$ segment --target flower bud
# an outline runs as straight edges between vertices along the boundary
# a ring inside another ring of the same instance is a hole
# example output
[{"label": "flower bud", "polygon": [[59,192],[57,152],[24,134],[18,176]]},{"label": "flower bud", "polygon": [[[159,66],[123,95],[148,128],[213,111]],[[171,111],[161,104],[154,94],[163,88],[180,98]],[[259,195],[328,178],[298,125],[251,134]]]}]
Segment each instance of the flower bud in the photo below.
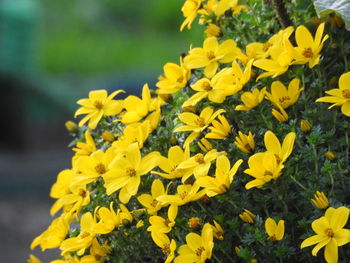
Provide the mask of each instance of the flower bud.
[{"label": "flower bud", "polygon": [[102,135],[101,136],[101,137],[104,141],[111,142],[115,141],[115,136],[110,132],[106,130],[107,131],[104,131]]},{"label": "flower bud", "polygon": [[74,122],[69,120],[69,122],[68,120],[65,124],[66,129],[70,132],[74,133],[78,131],[78,125]]},{"label": "flower bud", "polygon": [[301,120],[300,127],[303,132],[306,133],[310,131],[312,127],[311,123],[307,120]]},{"label": "flower bud", "polygon": [[196,217],[191,217],[193,218],[190,218],[188,222],[188,226],[191,228],[198,228],[200,225],[200,218]]},{"label": "flower bud", "polygon": [[325,154],[325,155],[327,159],[332,161],[336,159],[336,155],[331,151],[327,151]]},{"label": "flower bud", "polygon": [[255,215],[253,213],[246,209],[244,209],[244,212],[239,215],[240,219],[245,222],[249,223],[253,223],[254,221]]},{"label": "flower bud", "polygon": [[207,36],[208,37],[218,37],[221,33],[220,27],[216,26],[218,25],[213,24],[209,24],[206,29],[205,32],[205,33]]},{"label": "flower bud", "polygon": [[317,191],[314,195],[314,199],[311,199],[312,203],[318,208],[321,209],[325,209],[329,206],[329,202],[328,199],[324,193],[322,192]]}]

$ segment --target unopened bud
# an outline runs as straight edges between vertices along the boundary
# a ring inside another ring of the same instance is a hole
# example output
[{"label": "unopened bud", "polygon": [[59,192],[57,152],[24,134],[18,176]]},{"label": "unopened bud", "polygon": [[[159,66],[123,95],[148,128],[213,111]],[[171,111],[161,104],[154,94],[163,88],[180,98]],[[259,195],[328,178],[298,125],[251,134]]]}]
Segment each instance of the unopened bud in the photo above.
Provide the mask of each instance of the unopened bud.
[{"label": "unopened bud", "polygon": [[75,133],[78,131],[78,125],[74,122],[69,120],[69,122],[68,120],[65,124],[66,129],[70,132]]},{"label": "unopened bud", "polygon": [[336,159],[336,155],[331,151],[327,151],[325,154],[325,155],[327,159],[332,161]]},{"label": "unopened bud", "polygon": [[312,127],[311,123],[307,120],[301,120],[300,127],[302,131],[306,133],[310,131]]}]

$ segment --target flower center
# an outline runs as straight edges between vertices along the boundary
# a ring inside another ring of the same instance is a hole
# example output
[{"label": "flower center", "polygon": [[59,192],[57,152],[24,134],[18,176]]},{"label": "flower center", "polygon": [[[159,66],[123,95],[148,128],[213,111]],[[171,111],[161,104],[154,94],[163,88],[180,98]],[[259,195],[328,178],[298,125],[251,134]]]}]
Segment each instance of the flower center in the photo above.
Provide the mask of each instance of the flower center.
[{"label": "flower center", "polygon": [[126,168],[126,172],[127,176],[132,177],[136,175],[136,170],[132,168],[128,167],[130,168]]},{"label": "flower center", "polygon": [[170,254],[171,252],[169,244],[164,244],[163,249],[162,247],[162,252],[165,254]]},{"label": "flower center", "polygon": [[305,48],[302,54],[304,57],[309,58],[313,57],[313,53],[311,48]]},{"label": "flower center", "polygon": [[91,235],[89,234],[91,233],[86,232],[82,232],[84,233],[81,233],[80,237],[83,239]]},{"label": "flower center", "polygon": [[207,57],[210,61],[211,60],[215,58],[215,55],[213,51],[208,51],[207,53]]},{"label": "flower center", "polygon": [[194,158],[197,163],[201,164],[205,163],[204,159],[202,154],[198,153],[200,154],[196,154],[195,157],[196,158]]},{"label": "flower center", "polygon": [[211,85],[209,84],[211,83],[205,82],[202,84],[202,89],[208,92],[209,91],[213,89]]},{"label": "flower center", "polygon": [[205,125],[205,121],[202,117],[198,117],[195,121],[196,124],[200,127],[204,127]]},{"label": "flower center", "polygon": [[181,75],[177,80],[178,83],[182,83],[184,79],[183,75],[182,77]]},{"label": "flower center", "polygon": [[97,100],[94,102],[95,109],[96,107],[99,111],[100,110],[103,108],[103,105],[101,101]]},{"label": "flower center", "polygon": [[152,203],[151,201],[151,206],[154,207],[156,207],[159,202],[155,199],[153,199]]},{"label": "flower center", "polygon": [[203,252],[204,250],[205,252],[205,248],[201,246],[202,247],[200,247],[195,251],[196,255],[200,257]]},{"label": "flower center", "polygon": [[268,49],[273,45],[271,43],[267,42],[263,45],[263,50],[264,52],[268,51]]},{"label": "flower center", "polygon": [[169,224],[172,222],[168,219],[167,218],[164,222],[164,225],[167,227],[169,227]]},{"label": "flower center", "polygon": [[272,242],[278,241],[277,240],[277,239],[275,235],[268,237],[268,240]]},{"label": "flower center", "polygon": [[98,254],[94,255],[94,256],[96,260],[96,261],[100,261],[102,258],[102,256],[100,255],[96,255]]},{"label": "flower center", "polygon": [[333,230],[331,228],[327,228],[325,231],[325,233],[328,237],[332,238],[334,235]]},{"label": "flower center", "polygon": [[82,189],[80,189],[79,193],[79,197],[80,196],[84,198],[86,197],[86,191]]},{"label": "flower center", "polygon": [[95,166],[95,171],[99,174],[104,174],[106,172],[106,168],[105,168],[104,164],[100,163]]},{"label": "flower center", "polygon": [[343,91],[342,89],[342,94],[344,98],[349,99],[350,99],[350,90],[348,89],[344,89]]},{"label": "flower center", "polygon": [[279,98],[279,101],[282,105],[283,102],[291,100],[290,99],[290,97],[288,96],[284,96]]},{"label": "flower center", "polygon": [[189,194],[187,193],[189,192],[185,191],[179,194],[179,195],[182,200]]}]

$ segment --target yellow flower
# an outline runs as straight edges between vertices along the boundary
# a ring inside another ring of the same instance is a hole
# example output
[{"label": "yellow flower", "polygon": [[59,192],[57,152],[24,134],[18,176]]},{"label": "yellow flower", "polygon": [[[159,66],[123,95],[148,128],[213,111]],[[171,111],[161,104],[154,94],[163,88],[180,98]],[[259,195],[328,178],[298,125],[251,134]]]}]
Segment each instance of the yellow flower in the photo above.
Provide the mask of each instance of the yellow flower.
[{"label": "yellow flower", "polygon": [[120,209],[118,209],[116,213],[113,207],[113,202],[110,203],[110,207],[109,209],[105,207],[100,207],[95,210],[95,213],[96,217],[100,219],[95,225],[94,228],[95,233],[102,234],[106,234],[111,232],[116,228],[126,223],[130,222],[134,219],[133,218],[127,207],[122,204],[119,205]]},{"label": "yellow flower", "polygon": [[141,150],[141,147],[142,149],[144,143],[147,139],[149,135],[151,132],[151,125],[150,121],[146,120],[145,120],[141,123],[138,122],[136,123],[129,124],[124,128],[123,133],[118,139],[118,140],[113,142],[112,146],[118,148],[122,149],[126,149],[129,145],[135,142],[137,142]]},{"label": "yellow flower", "polygon": [[158,164],[159,168],[164,172],[151,171],[153,172],[150,173],[159,175],[164,178],[169,179],[180,178],[188,174],[191,174],[192,171],[189,169],[180,169],[179,170],[178,165],[184,161],[190,158],[190,154],[189,149],[188,149],[184,151],[183,150],[180,146],[174,146],[169,148],[168,153],[168,158],[167,158],[163,156],[159,156]]},{"label": "yellow flower", "polygon": [[151,236],[155,244],[162,249],[162,252],[167,255],[168,255],[166,261],[165,259],[165,263],[171,263],[175,255],[176,246],[176,242],[172,238],[171,242],[169,238],[166,234],[157,232],[151,232]]},{"label": "yellow flower", "polygon": [[255,215],[250,211],[246,209],[244,209],[243,214],[242,212],[239,216],[242,221],[249,223],[253,223],[254,221]]},{"label": "yellow flower", "polygon": [[75,155],[73,158],[73,163],[78,157],[83,156],[87,156],[96,151],[96,146],[94,140],[91,135],[88,129],[84,134],[85,142],[77,142],[75,148],[71,149],[74,151],[75,151]]},{"label": "yellow flower", "polygon": [[226,111],[222,110],[224,109],[217,110],[215,113],[213,108],[209,106],[202,110],[199,116],[195,114],[190,112],[186,112],[179,114],[178,118],[184,123],[186,124],[175,129],[174,132],[192,131],[192,132],[187,138],[184,143],[184,148],[188,147],[191,142],[200,135],[200,133],[206,129],[218,115]]},{"label": "yellow flower", "polygon": [[164,188],[164,186],[161,180],[159,179],[155,179],[152,184],[151,189],[151,195],[149,194],[143,194],[137,197],[137,199],[143,206],[147,208],[147,212],[151,215],[155,215],[159,209],[160,210],[162,206],[160,202],[156,200],[157,197],[163,195],[167,193]]},{"label": "yellow flower", "polygon": [[141,180],[141,176],[145,175],[151,170],[158,164],[159,154],[158,152],[152,152],[148,154],[142,158],[137,142],[129,145],[125,151],[124,156],[120,158],[116,158],[111,164],[110,169],[114,171],[103,175],[104,183],[107,195],[110,195],[116,191],[120,189],[119,196],[119,200],[123,203],[128,203],[131,197],[137,194],[138,190]]},{"label": "yellow flower", "polygon": [[159,89],[157,90],[157,94],[172,94],[185,87],[190,77],[190,72],[183,64],[181,59],[181,64],[180,66],[174,63],[166,63],[163,68],[164,72],[164,76],[159,76],[159,80],[156,84],[156,85]]},{"label": "yellow flower", "polygon": [[325,155],[327,159],[332,161],[336,159],[336,155],[331,151],[327,151],[325,154]]},{"label": "yellow flower", "polygon": [[248,10],[246,6],[237,4],[240,1],[236,0],[220,0],[218,4],[215,11],[216,16],[219,17],[223,15],[226,11],[231,9],[233,12],[233,14],[237,14],[241,12],[242,10],[245,12],[249,11]]},{"label": "yellow flower", "polygon": [[153,105],[152,104],[151,96],[149,88],[147,84],[146,83],[143,87],[142,94],[142,100],[138,97],[133,95],[129,95],[124,101],[124,105],[126,112],[123,113],[121,121],[125,124],[128,124],[140,121],[142,119],[148,114],[151,109]]},{"label": "yellow flower", "polygon": [[204,153],[205,151],[205,153],[213,149],[213,147],[211,143],[205,138],[200,139],[197,143],[197,144]]},{"label": "yellow flower", "polygon": [[181,10],[185,19],[182,24],[180,28],[180,30],[181,32],[186,25],[187,25],[187,28],[190,29],[192,23],[196,17],[201,4],[204,1],[202,0],[186,0]]},{"label": "yellow flower", "polygon": [[248,182],[245,186],[246,190],[254,187],[261,188],[265,184],[271,181],[271,180],[275,180],[279,177],[284,166],[281,164],[279,164],[274,154],[270,152],[266,152],[262,153],[257,153],[250,157],[248,161],[249,168],[243,172],[255,178],[253,181]]},{"label": "yellow flower", "polygon": [[90,129],[95,129],[98,123],[103,116],[110,116],[115,115],[121,112],[123,106],[122,102],[117,100],[112,100],[116,95],[125,91],[119,90],[114,92],[107,97],[107,90],[97,90],[89,92],[89,98],[81,99],[76,103],[82,106],[82,107],[78,109],[75,113],[75,117],[82,114],[87,114],[79,123],[80,128],[88,121],[89,121],[88,125]]},{"label": "yellow flower", "polygon": [[322,192],[317,191],[314,195],[314,199],[311,199],[312,203],[318,208],[321,209],[325,209],[329,206],[329,202],[328,199],[324,193]]},{"label": "yellow flower", "polygon": [[218,223],[214,220],[213,219],[214,225],[209,224],[211,225],[209,226],[211,226],[213,231],[213,235],[216,239],[223,240],[224,240],[224,235],[223,237],[224,231],[220,224]]},{"label": "yellow flower", "polygon": [[208,176],[201,177],[197,179],[195,183],[202,187],[204,187],[206,191],[206,194],[210,197],[220,194],[225,193],[230,187],[232,183],[234,175],[235,175],[240,165],[242,164],[243,160],[238,160],[231,168],[229,159],[224,155],[219,155],[216,160],[216,165],[215,178]]},{"label": "yellow flower", "polygon": [[218,37],[221,33],[220,27],[217,26],[217,25],[210,23],[211,24],[207,25],[206,30],[204,31],[208,38],[209,37]]},{"label": "yellow flower", "polygon": [[235,137],[235,145],[243,152],[247,154],[251,153],[255,148],[255,144],[253,136],[251,132],[250,131],[248,135],[243,134],[241,131],[238,131],[238,135],[239,136]]},{"label": "yellow flower", "polygon": [[304,64],[309,63],[309,67],[312,68],[319,63],[320,57],[321,55],[319,54],[323,46],[323,43],[329,38],[328,34],[322,37],[324,30],[324,22],[318,26],[314,39],[311,34],[306,27],[302,25],[297,27],[295,34],[296,42],[298,47],[294,47],[294,51],[293,54],[295,61],[293,64]]},{"label": "yellow flower", "polygon": [[66,212],[67,210],[71,213],[78,214],[83,206],[84,206],[90,203],[90,192],[86,189],[86,185],[75,185],[71,187],[70,186],[68,192],[61,196],[59,198],[52,206],[50,210],[50,213],[52,216],[56,214],[59,210],[63,208]]},{"label": "yellow flower", "polygon": [[285,227],[284,220],[279,220],[277,224],[273,219],[269,217],[269,218],[266,219],[265,224],[265,228],[266,232],[268,235],[268,240],[272,242],[278,241],[283,239],[284,235]]},{"label": "yellow flower", "polygon": [[278,163],[284,163],[291,153],[293,149],[296,135],[293,131],[287,134],[283,141],[282,146],[275,134],[271,131],[267,131],[264,136],[264,143],[267,150],[267,152],[273,153],[274,154],[276,158]]},{"label": "yellow flower", "polygon": [[219,63],[228,63],[233,61],[237,55],[237,54],[241,52],[237,46],[235,41],[231,39],[227,40],[220,44],[219,44],[217,39],[214,37],[210,37],[205,40],[203,44],[203,48],[195,48],[190,50],[188,55],[185,57],[184,62],[187,68],[192,69],[205,67],[204,71],[205,77],[209,78],[213,77],[217,71]]},{"label": "yellow flower", "polygon": [[215,120],[213,120],[212,124],[209,128],[211,131],[205,135],[205,138],[214,139],[224,139],[227,137],[228,137],[231,132],[231,127],[224,115],[219,115],[218,117],[219,121]]},{"label": "yellow flower", "polygon": [[266,44],[266,49],[270,58],[262,58],[254,61],[253,65],[266,71],[268,71],[260,75],[257,80],[268,76],[272,76],[273,78],[286,72],[293,61],[293,56],[291,50],[293,48],[289,40],[290,35],[293,33],[293,27],[288,27],[287,29],[281,30],[276,34],[272,37],[270,39]]},{"label": "yellow flower", "polygon": [[327,109],[330,109],[335,106],[341,106],[341,110],[343,114],[349,117],[350,117],[350,72],[345,73],[340,76],[339,80],[339,88],[337,89],[333,89],[326,91],[326,94],[331,95],[329,96],[322,97],[316,100],[316,102],[321,102],[334,103]]},{"label": "yellow flower", "polygon": [[195,84],[191,85],[191,88],[197,92],[187,100],[183,103],[182,107],[184,108],[190,106],[194,106],[200,101],[208,97],[208,100],[217,103],[221,103],[225,100],[227,96],[232,94],[232,92],[235,88],[235,78],[228,70],[223,70],[218,73],[210,80],[206,78],[203,78],[197,81]]},{"label": "yellow flower", "polygon": [[289,83],[288,88],[288,89],[279,81],[274,81],[271,86],[271,93],[267,92],[266,91],[266,96],[268,100],[270,100],[275,107],[279,105],[284,109],[285,109],[296,103],[303,88],[299,89],[300,81],[299,79],[295,78]]},{"label": "yellow flower", "polygon": [[301,130],[306,133],[310,131],[312,127],[311,123],[307,120],[301,120],[300,127]]},{"label": "yellow flower", "polygon": [[184,184],[186,185],[179,185],[177,188],[177,193],[174,195],[163,195],[158,197],[157,200],[161,202],[163,206],[164,205],[172,204],[174,205],[181,206],[190,202],[195,201],[199,199],[205,195],[205,190],[203,190],[199,191],[200,186],[196,185]]},{"label": "yellow flower", "polygon": [[218,157],[218,153],[216,149],[213,149],[204,155],[200,153],[197,154],[193,156],[179,164],[178,168],[181,169],[188,169],[192,172],[185,174],[182,178],[182,182],[185,182],[192,174],[197,178],[207,175],[211,166],[211,163]]},{"label": "yellow flower", "polygon": [[91,213],[87,212],[81,216],[80,223],[81,230],[80,231],[79,235],[76,237],[69,238],[65,240],[61,243],[60,248],[62,252],[62,255],[66,253],[66,252],[70,252],[77,251],[77,255],[81,256],[82,255],[83,255],[86,249],[90,247],[92,243],[95,238],[96,234],[94,227],[96,223]]},{"label": "yellow flower", "polygon": [[39,245],[44,252],[47,249],[51,249],[59,247],[62,242],[66,237],[68,233],[69,227],[69,223],[67,220],[66,214],[62,214],[61,216],[54,219],[53,220],[48,228],[41,234],[33,240],[30,246],[32,250]]},{"label": "yellow flower", "polygon": [[328,263],[338,263],[338,247],[346,244],[350,242],[350,230],[342,228],[346,225],[349,215],[349,209],[345,207],[340,207],[336,209],[331,207],[326,210],[325,215],[317,219],[312,222],[312,228],[316,234],[308,238],[302,242],[301,247],[302,248],[316,244],[312,251],[312,255],[316,256],[318,252],[322,247],[326,246],[325,249],[324,256],[327,262]]},{"label": "yellow flower", "polygon": [[[252,58],[251,60],[246,63],[244,70],[243,70],[235,59],[232,63],[232,67],[230,68],[226,68],[222,70],[222,74],[226,74],[233,75],[232,77],[233,79],[233,83],[232,88],[228,89],[227,95],[233,95],[240,91],[244,86],[250,79],[252,70],[251,69],[253,62]],[[244,61],[246,59],[242,53],[239,53],[236,57]]]},{"label": "yellow flower", "polygon": [[27,263],[41,263],[41,262],[38,258],[33,255],[30,255],[30,257],[27,261]]},{"label": "yellow flower", "polygon": [[213,231],[211,226],[207,222],[204,226],[202,230],[201,235],[194,233],[190,233],[186,236],[186,240],[187,244],[180,246],[179,251],[178,249],[179,256],[175,258],[174,263],[205,263],[206,259],[210,259],[212,255],[212,250],[214,246],[213,237]]},{"label": "yellow flower", "polygon": [[235,107],[235,110],[243,111],[247,111],[252,109],[259,105],[261,103],[265,96],[266,88],[263,88],[263,89],[259,91],[259,89],[255,88],[251,91],[253,92],[245,92],[241,94],[241,101],[245,104],[243,105],[239,105]]},{"label": "yellow flower", "polygon": [[178,211],[178,206],[176,205],[170,205],[168,209],[168,218],[166,219],[162,218],[164,217],[156,216],[152,216],[148,219],[151,225],[147,228],[147,231],[163,233],[168,233],[173,229],[171,228],[175,225],[175,221]]},{"label": "yellow flower", "polygon": [[271,114],[272,112],[272,114],[279,122],[283,123],[289,120],[287,119],[289,118],[287,113],[283,108],[281,105],[277,104],[277,109],[278,107],[279,111],[275,109],[272,109]]}]

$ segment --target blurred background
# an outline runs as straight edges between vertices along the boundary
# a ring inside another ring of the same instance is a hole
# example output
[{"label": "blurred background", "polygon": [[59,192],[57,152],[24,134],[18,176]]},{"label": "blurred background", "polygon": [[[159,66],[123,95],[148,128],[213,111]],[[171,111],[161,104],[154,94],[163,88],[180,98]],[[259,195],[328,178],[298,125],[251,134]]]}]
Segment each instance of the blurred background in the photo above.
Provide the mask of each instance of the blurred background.
[{"label": "blurred background", "polygon": [[41,254],[38,248],[32,253],[29,248],[31,241],[45,230],[51,221],[49,210],[53,202],[49,197],[50,187],[54,182],[59,171],[71,167],[72,152],[67,146],[71,140],[64,126],[65,121],[72,119],[77,106],[76,101],[87,96],[89,90],[96,89],[123,89],[130,93],[138,94],[146,81],[152,88],[167,61],[178,63],[180,54],[187,51],[191,43],[199,46],[203,34],[196,25],[191,31],[178,32],[182,21],[181,7],[184,1],[178,0],[49,0],[0,0],[0,43],[1,123],[0,136],[0,210],[1,262],[12,263],[26,262],[30,253],[35,254],[45,263],[58,257],[58,251],[48,251]]}]

